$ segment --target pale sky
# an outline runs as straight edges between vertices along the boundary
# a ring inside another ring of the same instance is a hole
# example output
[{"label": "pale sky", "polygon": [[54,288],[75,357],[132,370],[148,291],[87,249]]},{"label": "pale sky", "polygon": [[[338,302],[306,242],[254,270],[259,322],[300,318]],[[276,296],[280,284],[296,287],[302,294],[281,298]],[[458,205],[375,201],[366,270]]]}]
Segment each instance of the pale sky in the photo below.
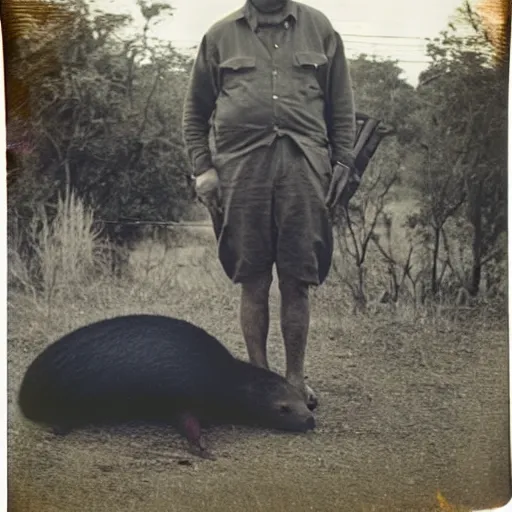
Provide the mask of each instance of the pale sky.
[{"label": "pale sky", "polygon": [[[320,10],[329,18],[344,40],[349,58],[361,53],[397,59],[404,70],[404,76],[411,84],[416,85],[418,75],[426,66],[425,45],[421,38],[437,36],[440,31],[446,28],[450,18],[461,4],[463,0],[427,0],[422,2],[415,0],[303,0],[303,3],[308,4]],[[204,33],[214,22],[243,5],[244,0],[157,0],[164,3],[168,3],[175,9],[173,15],[165,17],[165,21],[152,29],[151,35],[171,40],[178,49],[188,48],[198,43]],[[135,0],[90,0],[92,4],[105,11],[131,14],[141,24],[141,17]]]}]

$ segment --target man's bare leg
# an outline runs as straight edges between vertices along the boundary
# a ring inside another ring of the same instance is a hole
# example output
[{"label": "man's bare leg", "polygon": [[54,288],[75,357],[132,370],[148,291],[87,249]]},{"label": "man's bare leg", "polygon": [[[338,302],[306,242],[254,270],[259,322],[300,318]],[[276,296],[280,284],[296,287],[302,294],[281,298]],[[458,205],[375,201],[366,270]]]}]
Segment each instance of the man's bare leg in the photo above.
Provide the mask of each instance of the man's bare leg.
[{"label": "man's bare leg", "polygon": [[308,407],[312,410],[316,408],[318,401],[314,391],[304,383],[304,364],[310,318],[308,285],[289,276],[280,276],[279,283],[281,298],[281,328],[285,346],[286,356],[286,379],[303,393]]},{"label": "man's bare leg", "polygon": [[246,343],[249,358],[250,362],[256,366],[265,368],[269,368],[267,357],[266,347],[269,328],[269,292],[272,282],[272,272],[270,269],[268,273],[261,274],[242,283],[242,291],[240,315],[242,332]]}]

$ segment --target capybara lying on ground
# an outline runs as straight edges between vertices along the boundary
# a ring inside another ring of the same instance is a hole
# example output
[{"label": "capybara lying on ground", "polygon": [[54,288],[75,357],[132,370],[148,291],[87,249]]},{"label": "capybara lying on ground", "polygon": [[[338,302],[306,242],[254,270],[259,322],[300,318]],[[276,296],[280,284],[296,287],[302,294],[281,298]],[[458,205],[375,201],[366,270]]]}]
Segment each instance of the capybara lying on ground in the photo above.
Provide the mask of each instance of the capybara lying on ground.
[{"label": "capybara lying on ground", "polygon": [[218,340],[199,327],[180,319],[153,315],[129,315],[104,320],[80,328],[66,335],[49,346],[31,363],[24,377],[19,394],[19,405],[23,414],[32,421],[52,426],[55,432],[64,434],[75,428],[89,424],[140,420],[173,422],[187,438],[193,451],[204,456],[210,456],[201,436],[200,421],[219,423],[236,423],[295,431],[306,431],[315,428],[315,421],[301,394],[280,375],[235,358]]}]

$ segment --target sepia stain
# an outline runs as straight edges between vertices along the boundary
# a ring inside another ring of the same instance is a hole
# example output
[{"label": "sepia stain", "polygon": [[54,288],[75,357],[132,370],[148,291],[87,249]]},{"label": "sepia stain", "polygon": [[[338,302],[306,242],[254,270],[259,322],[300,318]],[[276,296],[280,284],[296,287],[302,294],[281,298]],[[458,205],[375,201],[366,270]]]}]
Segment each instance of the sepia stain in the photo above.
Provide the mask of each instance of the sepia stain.
[{"label": "sepia stain", "polygon": [[480,0],[476,6],[476,10],[481,18],[488,39],[495,51],[495,57],[497,62],[502,63],[508,62],[510,55],[510,38],[512,2],[509,0]]},{"label": "sepia stain", "polygon": [[32,114],[30,97],[33,91],[38,91],[45,77],[60,70],[60,65],[57,50],[57,39],[64,29],[71,29],[78,15],[64,5],[40,0],[3,0],[0,4],[0,14],[3,44],[3,51],[5,74],[5,85],[7,140],[7,181],[9,186],[14,182],[22,170],[22,156],[32,151],[33,147],[30,124]]}]

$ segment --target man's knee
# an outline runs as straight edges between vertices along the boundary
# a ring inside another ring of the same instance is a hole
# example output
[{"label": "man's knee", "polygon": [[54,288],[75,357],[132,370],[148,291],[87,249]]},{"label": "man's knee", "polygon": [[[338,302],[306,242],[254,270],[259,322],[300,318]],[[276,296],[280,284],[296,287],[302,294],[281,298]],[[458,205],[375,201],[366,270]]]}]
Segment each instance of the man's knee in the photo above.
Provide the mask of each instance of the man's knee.
[{"label": "man's knee", "polygon": [[302,280],[296,278],[288,274],[279,274],[279,288],[282,296],[286,297],[295,298],[307,298],[309,290],[309,284]]},{"label": "man's knee", "polygon": [[270,289],[273,279],[271,268],[269,271],[261,273],[257,275],[245,279],[241,283],[243,294],[247,296],[256,301],[262,300],[266,300],[268,298]]}]

